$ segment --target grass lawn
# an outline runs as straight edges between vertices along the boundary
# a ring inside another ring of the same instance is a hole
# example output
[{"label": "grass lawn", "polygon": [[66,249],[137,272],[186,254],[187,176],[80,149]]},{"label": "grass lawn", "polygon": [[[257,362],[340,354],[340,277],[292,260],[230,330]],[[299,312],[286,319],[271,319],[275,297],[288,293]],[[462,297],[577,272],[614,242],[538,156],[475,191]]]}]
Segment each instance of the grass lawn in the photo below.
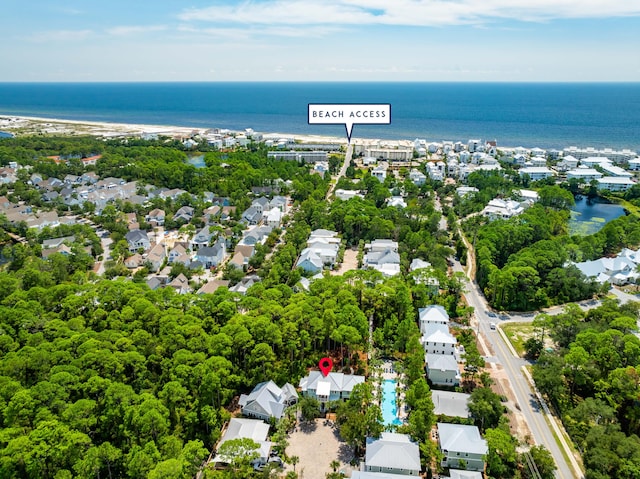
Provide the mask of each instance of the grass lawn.
[{"label": "grass lawn", "polygon": [[508,338],[515,350],[520,356],[524,356],[525,352],[524,344],[527,339],[533,335],[534,329],[532,323],[510,323],[501,325],[501,328]]}]

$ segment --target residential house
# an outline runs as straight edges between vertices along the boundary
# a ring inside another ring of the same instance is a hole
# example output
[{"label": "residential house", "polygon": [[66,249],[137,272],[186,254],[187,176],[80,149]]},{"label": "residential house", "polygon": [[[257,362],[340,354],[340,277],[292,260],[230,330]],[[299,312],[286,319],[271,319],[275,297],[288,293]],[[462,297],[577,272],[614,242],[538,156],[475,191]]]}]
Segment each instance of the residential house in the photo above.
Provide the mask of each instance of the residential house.
[{"label": "residential house", "polygon": [[545,179],[551,177],[555,176],[555,172],[551,170],[545,166],[533,166],[529,167],[520,168],[519,173],[521,177],[528,175],[531,181],[536,181]]},{"label": "residential house", "polygon": [[129,247],[129,251],[133,253],[139,250],[139,249],[146,250],[150,248],[150,241],[148,238],[146,231],[141,230],[137,229],[138,230],[131,230],[125,235],[125,239],[128,243]]},{"label": "residential house", "polygon": [[168,258],[168,263],[171,264],[178,258],[181,256],[186,254],[186,249],[180,244],[175,244],[173,248],[169,251]]},{"label": "residential house", "polygon": [[260,277],[254,274],[252,275],[248,275],[241,279],[241,281],[235,285],[229,288],[229,292],[238,293],[244,295],[250,287],[259,282],[260,282]]},{"label": "residential house", "polygon": [[131,256],[127,258],[124,260],[124,264],[127,268],[131,269],[139,267],[143,264],[144,261],[143,256],[138,253],[136,253]]},{"label": "residential house", "polygon": [[229,280],[211,280],[204,284],[204,285],[195,293],[199,295],[206,294],[213,294],[218,288],[223,287],[228,287],[229,283]]},{"label": "residential house", "polygon": [[418,186],[425,184],[426,180],[426,175],[420,171],[416,169],[412,169],[409,174],[409,178],[411,182]]},{"label": "residential house", "polygon": [[241,220],[249,225],[257,225],[263,218],[263,214],[260,208],[252,206],[245,210],[242,214]]},{"label": "residential house", "polygon": [[491,200],[490,200],[486,207],[482,210],[481,214],[486,217],[491,221],[498,219],[508,219],[518,215],[524,212],[524,207],[519,202],[512,200],[505,200],[496,198]]},{"label": "residential house", "polygon": [[264,217],[264,221],[266,225],[272,228],[276,228],[280,226],[281,221],[282,217],[282,213],[280,209],[275,207],[269,210]]},{"label": "residential house", "polygon": [[43,249],[56,248],[65,243],[72,244],[75,240],[75,235],[67,236],[49,239],[43,240],[42,247]]},{"label": "residential house", "polygon": [[431,392],[431,399],[434,405],[434,414],[437,416],[441,416],[467,418],[471,416],[468,407],[471,395],[452,391],[439,390],[433,389]]},{"label": "residential house", "polygon": [[420,331],[425,334],[426,330],[426,326],[429,324],[440,324],[444,325],[448,327],[449,321],[449,316],[447,312],[443,306],[439,305],[430,305],[426,307],[419,308],[419,319]]},{"label": "residential house", "polygon": [[347,201],[351,199],[352,198],[357,197],[364,198],[364,195],[358,190],[352,190],[336,189],[334,193],[336,198],[337,198],[343,201]]},{"label": "residential house", "polygon": [[158,243],[153,246],[148,252],[145,261],[150,264],[150,269],[153,273],[159,271],[163,264],[167,256],[165,246],[163,243]]},{"label": "residential house", "polygon": [[267,421],[272,417],[277,420],[281,419],[286,408],[296,403],[298,399],[298,395],[294,387],[288,383],[284,384],[282,388],[278,387],[273,381],[269,381],[257,384],[249,395],[242,394],[239,400],[239,404],[242,409],[242,414],[246,416],[253,417]]},{"label": "residential house", "polygon": [[177,210],[173,217],[173,222],[180,222],[189,223],[193,218],[194,212],[194,208],[189,206],[183,206]]},{"label": "residential house", "polygon": [[442,354],[454,356],[457,351],[456,345],[457,343],[455,337],[450,333],[447,325],[439,323],[421,323],[422,335],[421,341],[425,349],[425,353],[432,354]]},{"label": "residential house", "polygon": [[440,476],[441,479],[483,479],[483,473],[480,471],[472,471],[456,469],[449,469],[449,476]]},{"label": "residential house", "polygon": [[375,472],[397,474],[405,476],[419,476],[421,469],[420,456],[418,444],[412,441],[409,435],[389,432],[382,432],[380,439],[367,438],[364,468],[364,472]]},{"label": "residential house", "polygon": [[[255,419],[237,418],[231,418],[225,431],[217,446],[218,452],[223,444],[230,440],[246,438],[255,442],[258,446],[256,452],[257,458],[253,464],[266,464],[270,457],[273,443],[267,440],[269,429],[269,425],[263,421]],[[211,462],[218,464],[228,464],[232,462],[232,458],[225,457],[217,453]]]},{"label": "residential house", "polygon": [[601,284],[607,282],[617,285],[623,285],[636,280],[640,275],[637,271],[640,260],[640,255],[632,250],[625,249],[614,258],[608,258],[604,257],[596,260],[577,263],[575,265],[587,278],[593,279]]},{"label": "residential house", "polygon": [[318,253],[314,249],[310,248],[306,248],[302,250],[302,251],[296,263],[296,267],[302,268],[304,271],[309,272],[315,274],[319,272],[323,269],[324,263],[322,259]]},{"label": "residential house", "polygon": [[209,226],[205,226],[196,233],[190,242],[190,250],[196,251],[201,248],[208,246],[212,238],[216,234],[211,232]]},{"label": "residential house", "polygon": [[223,260],[226,254],[226,246],[223,238],[219,237],[215,244],[210,247],[206,246],[199,249],[196,254],[195,259],[203,264],[205,268],[217,267]]},{"label": "residential house", "polygon": [[56,253],[61,254],[65,256],[69,256],[73,254],[71,248],[66,244],[61,244],[53,248],[43,249],[41,253],[43,259],[49,259],[50,256]]},{"label": "residential house", "polygon": [[255,247],[252,245],[237,244],[235,248],[233,256],[229,262],[230,265],[234,266],[239,269],[246,270],[248,266],[250,258],[254,255]]},{"label": "residential house", "polygon": [[425,357],[427,376],[429,380],[433,385],[450,386],[458,386],[460,383],[461,377],[457,361],[454,356],[445,354],[434,354],[426,353]]},{"label": "residential house", "polygon": [[163,226],[165,221],[165,211],[156,207],[155,209],[151,210],[146,217],[146,221],[153,226]]},{"label": "residential house", "polygon": [[411,263],[409,267],[409,271],[411,272],[415,271],[419,269],[429,268],[432,266],[430,262],[422,260],[423,259],[418,258],[414,258]]},{"label": "residential house", "polygon": [[386,178],[387,174],[387,167],[383,165],[378,165],[371,171],[371,175],[378,179],[380,182],[384,182]]},{"label": "residential house", "polygon": [[386,199],[387,206],[392,207],[402,208],[406,208],[407,204],[401,196],[393,196],[391,197]]},{"label": "residential house", "polygon": [[348,399],[355,385],[364,383],[365,379],[363,376],[332,372],[325,376],[319,371],[310,371],[309,374],[301,379],[299,385],[302,394],[316,399],[320,404],[321,411],[326,411],[329,402]]},{"label": "residential house", "polygon": [[264,244],[273,229],[273,227],[266,225],[262,226],[257,226],[252,228],[245,232],[243,237],[240,242],[240,244],[254,246],[257,244]]},{"label": "residential house", "polygon": [[178,294],[185,294],[190,291],[190,288],[188,280],[184,274],[181,273],[171,281],[167,286],[174,289]]},{"label": "residential house", "polygon": [[481,436],[478,428],[474,426],[457,424],[437,423],[439,444],[443,457],[441,467],[457,468],[475,471],[483,471],[485,464],[485,457],[488,452],[487,442]]}]

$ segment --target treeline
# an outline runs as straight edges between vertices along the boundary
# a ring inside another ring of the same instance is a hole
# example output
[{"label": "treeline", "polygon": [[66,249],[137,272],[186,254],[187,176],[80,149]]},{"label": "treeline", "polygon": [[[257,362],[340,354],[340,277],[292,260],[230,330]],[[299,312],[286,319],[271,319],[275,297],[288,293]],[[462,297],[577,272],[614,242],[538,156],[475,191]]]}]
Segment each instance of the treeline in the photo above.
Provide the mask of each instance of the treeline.
[{"label": "treeline", "polygon": [[[534,321],[536,335],[528,344],[530,353],[541,353],[533,369],[533,376],[538,388],[550,401],[561,415],[565,427],[582,454],[587,479],[602,479],[612,477],[627,479],[640,477],[640,419],[638,403],[640,396],[640,340],[636,335],[640,304],[635,302],[619,305],[614,301],[606,300],[600,307],[585,312],[575,305],[568,305],[562,314],[553,316],[539,315]],[[553,351],[542,347],[550,338],[556,346]]]}]

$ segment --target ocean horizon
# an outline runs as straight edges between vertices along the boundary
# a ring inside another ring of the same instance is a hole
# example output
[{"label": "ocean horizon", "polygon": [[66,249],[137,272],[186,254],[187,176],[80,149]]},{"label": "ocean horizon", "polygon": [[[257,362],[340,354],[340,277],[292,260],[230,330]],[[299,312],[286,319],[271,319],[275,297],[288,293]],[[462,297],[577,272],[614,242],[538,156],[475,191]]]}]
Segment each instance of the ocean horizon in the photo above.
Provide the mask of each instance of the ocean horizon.
[{"label": "ocean horizon", "polygon": [[200,128],[221,128],[240,131],[251,127],[254,131],[306,135],[345,136],[344,127],[339,125],[308,125],[306,106],[310,103],[390,103],[392,115],[390,125],[354,125],[353,138],[408,139],[466,141],[470,139],[496,140],[499,146],[517,146],[561,149],[568,146],[640,150],[640,83],[555,83],[347,82],[154,82],[124,83],[0,83],[0,116],[28,116],[68,120],[178,126]]}]

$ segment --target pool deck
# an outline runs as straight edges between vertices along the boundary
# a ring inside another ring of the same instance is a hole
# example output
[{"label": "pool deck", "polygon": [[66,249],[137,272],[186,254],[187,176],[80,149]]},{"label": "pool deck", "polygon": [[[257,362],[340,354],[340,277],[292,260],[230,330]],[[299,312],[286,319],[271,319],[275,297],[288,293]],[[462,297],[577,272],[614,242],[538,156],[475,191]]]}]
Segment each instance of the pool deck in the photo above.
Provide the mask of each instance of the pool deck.
[{"label": "pool deck", "polygon": [[[383,380],[393,380],[398,382],[402,379],[399,373],[395,369],[393,363],[390,361],[384,361],[381,367],[381,371],[380,376]],[[400,408],[398,418],[404,423],[407,418],[407,413],[405,409],[405,398],[404,387],[401,392],[399,397],[400,401]]]}]

